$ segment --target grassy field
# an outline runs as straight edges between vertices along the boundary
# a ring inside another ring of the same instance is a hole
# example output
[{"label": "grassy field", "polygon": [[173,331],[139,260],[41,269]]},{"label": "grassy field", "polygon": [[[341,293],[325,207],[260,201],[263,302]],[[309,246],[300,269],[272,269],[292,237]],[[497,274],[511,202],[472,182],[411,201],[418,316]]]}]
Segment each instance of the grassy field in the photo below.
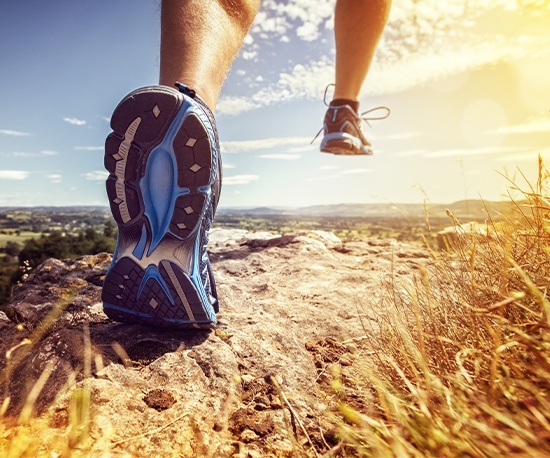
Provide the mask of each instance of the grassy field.
[{"label": "grassy field", "polygon": [[28,231],[17,232],[14,230],[7,230],[3,231],[9,233],[0,233],[0,248],[5,247],[8,242],[14,242],[18,243],[22,245],[28,240],[34,238],[38,238],[40,235],[40,233]]}]

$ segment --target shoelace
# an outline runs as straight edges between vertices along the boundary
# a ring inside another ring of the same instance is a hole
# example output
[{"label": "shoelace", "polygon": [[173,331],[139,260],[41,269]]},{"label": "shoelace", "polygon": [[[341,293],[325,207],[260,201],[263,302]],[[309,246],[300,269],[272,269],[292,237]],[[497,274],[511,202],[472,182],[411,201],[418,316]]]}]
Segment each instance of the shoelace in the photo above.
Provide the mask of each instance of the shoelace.
[{"label": "shoelace", "polygon": [[[370,127],[371,127],[370,121],[382,120],[388,118],[391,112],[389,108],[385,106],[377,106],[366,111],[362,112],[357,115],[357,118],[363,121]],[[326,98],[328,90],[331,86],[336,86],[331,82],[325,89],[323,100],[324,104],[329,108],[331,107],[329,103],[327,103]],[[371,116],[366,116],[369,114],[379,110],[385,110],[385,115],[373,117]],[[310,144],[313,144],[325,127],[323,125],[311,142]]]}]

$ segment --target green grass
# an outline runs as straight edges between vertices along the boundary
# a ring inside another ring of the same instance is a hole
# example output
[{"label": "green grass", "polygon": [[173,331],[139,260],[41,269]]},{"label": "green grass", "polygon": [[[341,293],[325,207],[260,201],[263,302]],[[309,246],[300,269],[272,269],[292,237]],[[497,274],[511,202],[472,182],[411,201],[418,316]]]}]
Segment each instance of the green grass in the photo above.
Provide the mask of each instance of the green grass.
[{"label": "green grass", "polygon": [[28,240],[33,238],[37,238],[42,234],[28,231],[23,231],[19,234],[16,234],[14,230],[5,229],[4,232],[10,232],[6,234],[0,233],[0,248],[5,247],[8,242],[16,242],[22,245]]}]

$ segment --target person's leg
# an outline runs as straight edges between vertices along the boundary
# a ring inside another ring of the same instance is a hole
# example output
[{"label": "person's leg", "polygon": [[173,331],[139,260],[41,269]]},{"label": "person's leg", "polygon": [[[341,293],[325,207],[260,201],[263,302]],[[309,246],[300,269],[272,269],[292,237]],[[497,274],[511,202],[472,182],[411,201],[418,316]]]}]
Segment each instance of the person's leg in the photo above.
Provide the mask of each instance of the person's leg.
[{"label": "person's leg", "polygon": [[359,94],[368,72],[388,17],[391,4],[391,0],[337,0],[335,11],[335,39],[336,45],[335,90],[333,98],[325,115],[324,124],[324,135],[319,149],[323,152],[341,155],[372,155],[371,145],[363,133],[361,127],[362,120],[359,114]]},{"label": "person's leg", "polygon": [[357,101],[362,86],[372,61],[379,41],[388,18],[392,0],[337,0],[335,11],[336,73],[334,99],[347,99]]},{"label": "person's leg", "polygon": [[195,90],[199,96],[213,111],[227,73],[242,43],[259,7],[260,0],[163,0],[161,10],[161,39],[160,84],[170,86],[179,81]]},{"label": "person's leg", "polygon": [[221,188],[221,165],[220,148],[214,117],[211,110],[215,107],[224,79],[254,17],[260,0],[163,0],[161,17],[161,54],[160,85],[137,89],[124,98],[114,111],[111,121],[112,133],[108,136],[105,146],[105,165],[108,171],[107,193],[113,215],[118,225],[118,238],[112,264],[105,278],[102,295],[104,312],[112,319],[164,327],[210,327],[215,324],[218,305],[216,290],[207,250],[208,234],[216,209]]}]

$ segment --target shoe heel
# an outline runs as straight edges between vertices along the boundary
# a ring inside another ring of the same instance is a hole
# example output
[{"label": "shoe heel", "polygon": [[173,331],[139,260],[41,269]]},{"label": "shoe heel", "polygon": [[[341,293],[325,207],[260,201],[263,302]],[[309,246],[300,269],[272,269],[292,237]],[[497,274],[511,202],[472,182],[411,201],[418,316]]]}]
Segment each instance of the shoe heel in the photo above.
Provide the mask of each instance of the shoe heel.
[{"label": "shoe heel", "polygon": [[105,278],[102,297],[105,313],[114,320],[135,323],[142,323],[159,327],[180,327],[210,328],[216,323],[212,310],[206,310],[196,287],[187,274],[175,264],[168,261],[162,261],[158,267],[150,266],[144,270],[129,258],[121,258],[110,270]]},{"label": "shoe heel", "polygon": [[105,167],[110,173],[106,185],[112,212],[119,228],[119,235],[112,265],[105,279],[102,296],[105,314],[118,321],[133,322],[165,327],[212,327],[216,322],[214,306],[207,290],[213,279],[202,279],[202,266],[212,202],[212,187],[216,178],[213,172],[218,160],[212,134],[206,126],[210,121],[197,104],[173,89],[160,86],[140,89],[127,96],[115,109],[111,121],[112,133],[106,138],[105,153]]}]

